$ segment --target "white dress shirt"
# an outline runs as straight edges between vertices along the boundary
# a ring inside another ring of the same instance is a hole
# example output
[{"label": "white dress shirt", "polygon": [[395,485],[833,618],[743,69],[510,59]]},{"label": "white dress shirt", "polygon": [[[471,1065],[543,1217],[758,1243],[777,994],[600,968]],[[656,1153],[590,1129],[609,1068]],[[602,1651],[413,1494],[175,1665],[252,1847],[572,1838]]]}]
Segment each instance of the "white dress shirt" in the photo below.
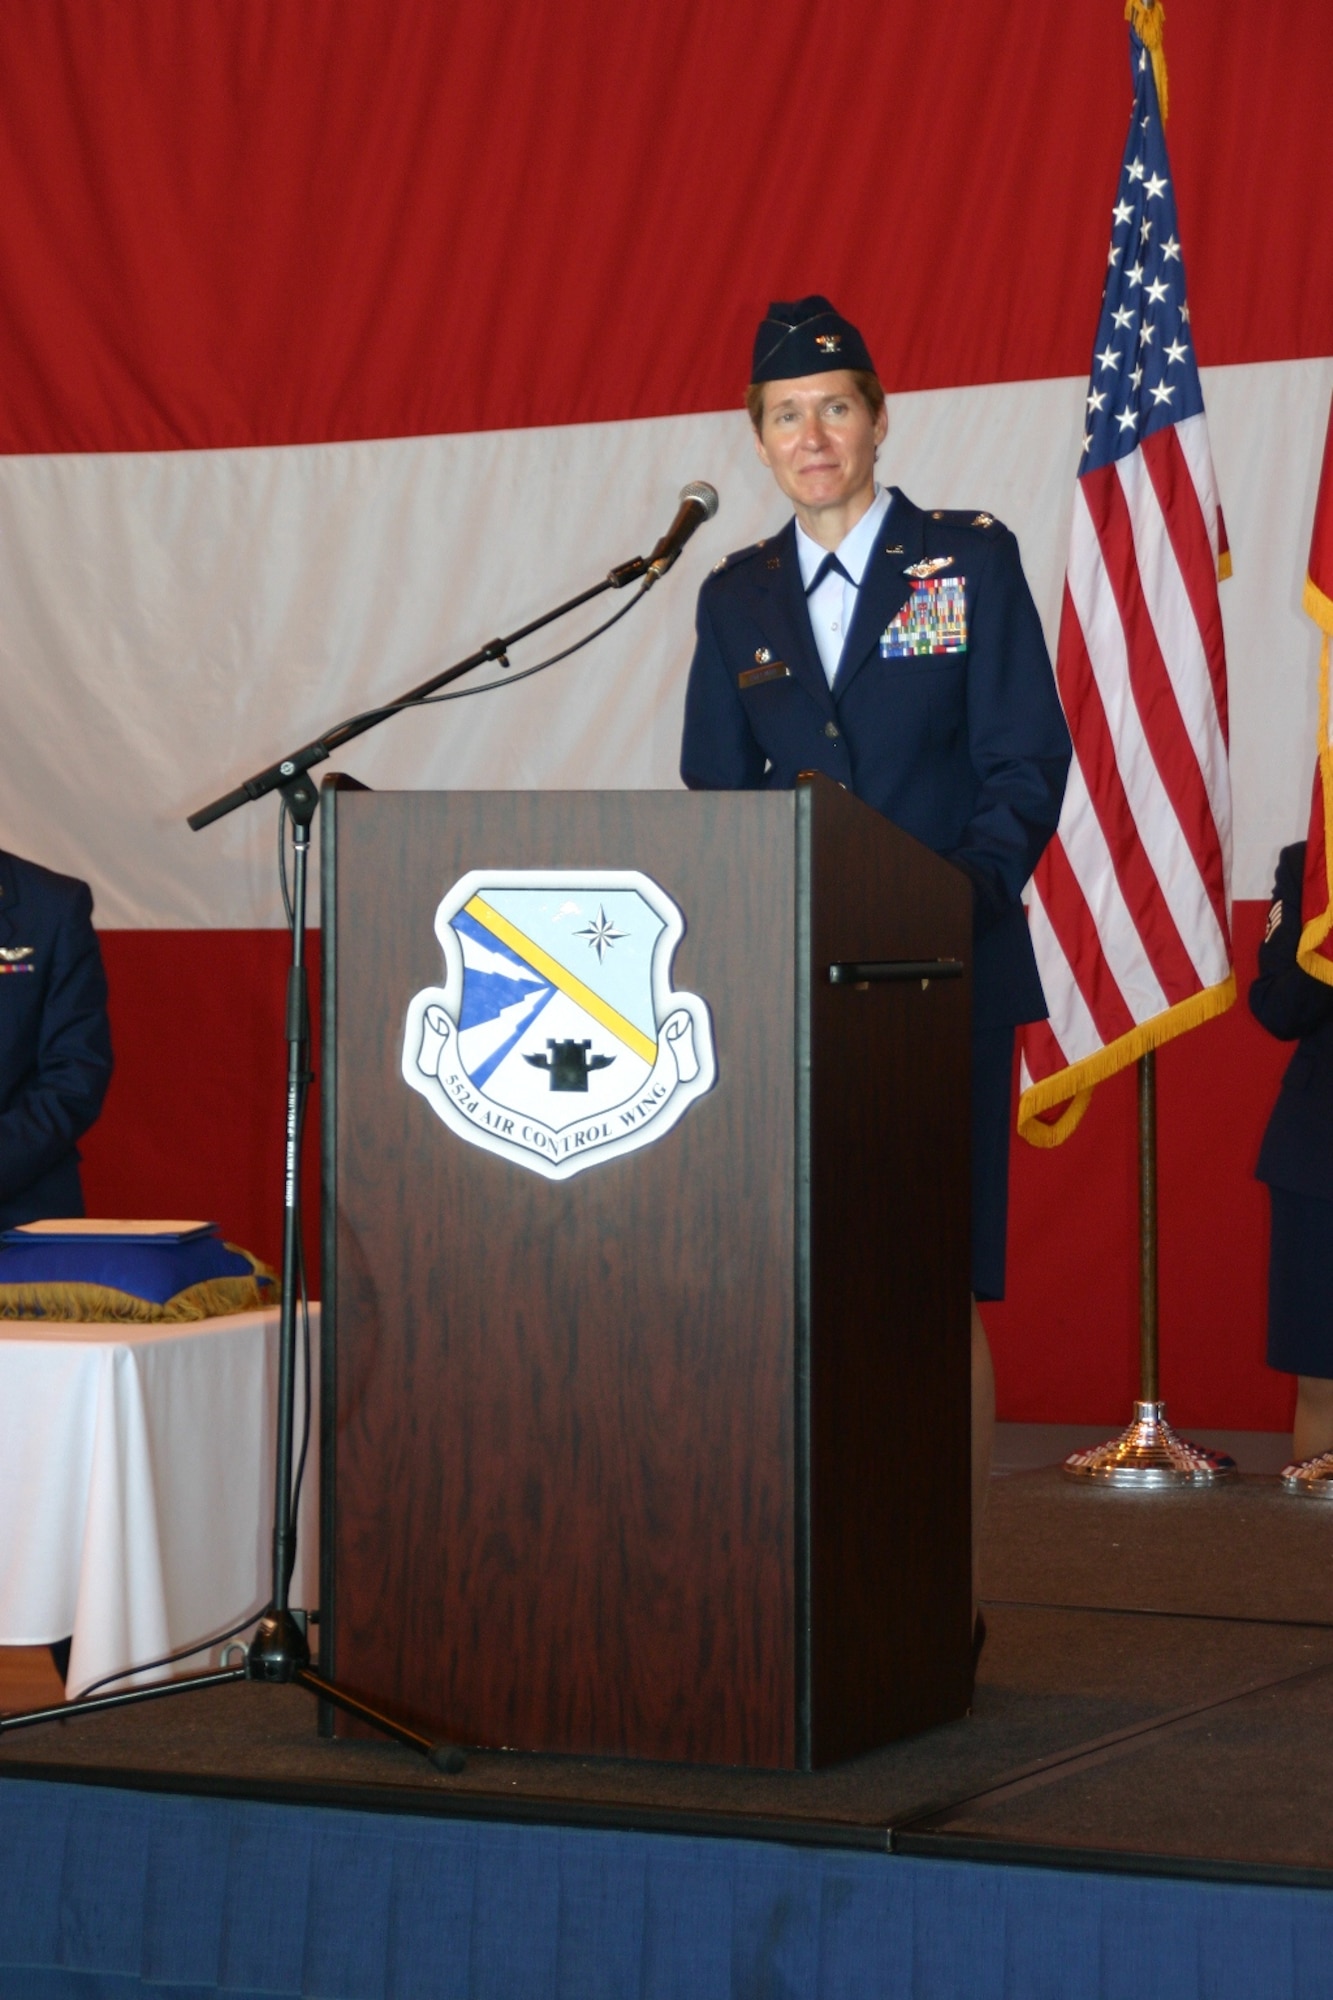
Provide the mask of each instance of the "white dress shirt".
[{"label": "white dress shirt", "polygon": [[[891,505],[891,495],[876,484],[873,503],[834,552],[852,581],[832,570],[806,599],[813,633],[830,688],[834,684],[847,632],[855,612],[860,587],[877,535]],[[796,541],[803,587],[807,590],[828,552],[805,532],[797,520]]]}]

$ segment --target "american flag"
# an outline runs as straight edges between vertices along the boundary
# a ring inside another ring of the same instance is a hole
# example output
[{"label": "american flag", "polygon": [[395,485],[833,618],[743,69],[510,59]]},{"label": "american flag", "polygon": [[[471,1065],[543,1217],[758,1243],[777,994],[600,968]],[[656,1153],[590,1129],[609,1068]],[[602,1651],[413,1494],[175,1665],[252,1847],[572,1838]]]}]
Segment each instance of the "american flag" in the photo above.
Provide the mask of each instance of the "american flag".
[{"label": "american flag", "polygon": [[1228,1007],[1234,999],[1230,931],[1231,814],[1225,655],[1217,585],[1229,567],[1194,347],[1177,217],[1153,64],[1139,35],[1130,29],[1134,105],[1119,183],[1076,488],[1056,668],[1075,753],[1059,827],[1034,876],[1028,915],[1051,1018],[1023,1028],[1019,1129],[1033,1144],[1056,1145],[1077,1125],[1094,1085],[1162,1042]]}]

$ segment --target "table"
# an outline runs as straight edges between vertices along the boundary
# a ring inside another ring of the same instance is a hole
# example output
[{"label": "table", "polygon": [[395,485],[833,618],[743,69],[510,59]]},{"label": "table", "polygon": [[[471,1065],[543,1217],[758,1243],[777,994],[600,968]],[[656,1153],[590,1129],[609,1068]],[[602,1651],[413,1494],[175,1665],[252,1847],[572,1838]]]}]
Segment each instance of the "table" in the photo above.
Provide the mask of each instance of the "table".
[{"label": "table", "polygon": [[[73,1634],[67,1686],[72,1696],[108,1674],[125,1674],[127,1686],[167,1678],[165,1671],[129,1676],[126,1670],[259,1615],[269,1598],[279,1313],[275,1308],[181,1325],[139,1326],[0,1321],[0,1645],[39,1645]],[[317,1427],[313,1424],[302,1495],[291,1603],[299,1607],[318,1603]],[[312,1307],[312,1365],[318,1374],[318,1306]],[[185,1673],[219,1657],[215,1649],[173,1670]]]}]

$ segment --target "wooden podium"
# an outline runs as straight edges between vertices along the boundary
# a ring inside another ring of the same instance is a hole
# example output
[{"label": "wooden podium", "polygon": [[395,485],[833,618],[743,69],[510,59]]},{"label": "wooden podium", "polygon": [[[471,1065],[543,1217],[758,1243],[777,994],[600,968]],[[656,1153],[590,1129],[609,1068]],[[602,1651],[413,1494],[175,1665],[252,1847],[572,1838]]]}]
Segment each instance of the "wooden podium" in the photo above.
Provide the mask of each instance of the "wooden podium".
[{"label": "wooden podium", "polygon": [[[429,1732],[469,1745],[798,1769],[831,1763],[964,1712],[970,1695],[968,1166],[970,890],[963,876],[837,787],[819,778],[789,793],[374,793],[335,780],[324,790],[322,824],[324,941],[323,1672]],[[404,1021],[413,994],[445,983],[434,913],[453,883],[481,869],[642,870],[676,902],[687,923],[671,977],[711,1010],[718,1080],[657,1142],[557,1182],[457,1137],[402,1077]],[[913,961],[961,961],[964,977],[902,976]],[[833,983],[829,969],[872,965],[897,974]]]}]

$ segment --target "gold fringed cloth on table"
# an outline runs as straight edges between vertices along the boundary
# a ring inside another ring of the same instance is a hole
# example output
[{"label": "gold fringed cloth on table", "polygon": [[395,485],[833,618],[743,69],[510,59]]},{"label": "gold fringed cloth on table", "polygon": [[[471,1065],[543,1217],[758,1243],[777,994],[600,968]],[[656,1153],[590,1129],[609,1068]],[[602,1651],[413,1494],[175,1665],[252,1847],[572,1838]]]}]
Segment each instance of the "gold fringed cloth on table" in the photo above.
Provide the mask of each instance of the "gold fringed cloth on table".
[{"label": "gold fringed cloth on table", "polygon": [[0,1319],[83,1323],[178,1324],[262,1309],[278,1304],[282,1288],[273,1270],[249,1252],[213,1237],[197,1245],[116,1246],[118,1255],[112,1256],[107,1245],[15,1244],[11,1238],[0,1245]]}]

